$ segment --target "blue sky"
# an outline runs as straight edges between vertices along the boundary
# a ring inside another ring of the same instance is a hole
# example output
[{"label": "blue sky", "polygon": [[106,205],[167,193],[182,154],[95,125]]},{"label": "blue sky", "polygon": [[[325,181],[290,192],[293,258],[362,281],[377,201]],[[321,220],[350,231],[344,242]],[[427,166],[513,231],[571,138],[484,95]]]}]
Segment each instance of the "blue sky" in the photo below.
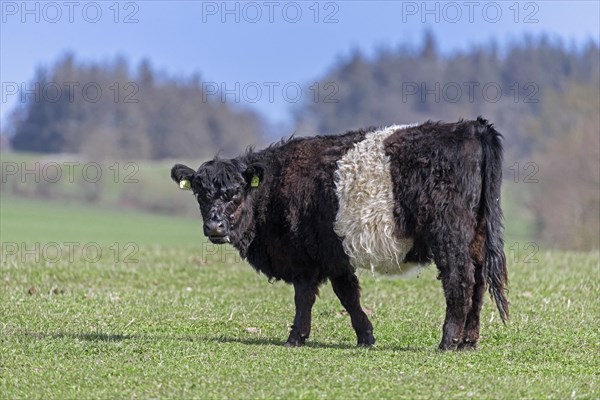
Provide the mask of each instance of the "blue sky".
[{"label": "blue sky", "polygon": [[[500,45],[520,39],[525,32],[534,35],[546,33],[568,45],[580,46],[590,40],[599,41],[600,1],[491,2],[353,1],[326,2],[304,1],[291,2],[273,1],[239,2],[203,1],[105,1],[43,2],[1,1],[0,76],[2,83],[1,121],[4,125],[9,111],[19,102],[19,96],[6,93],[7,84],[30,82],[37,66],[51,66],[65,51],[73,52],[78,60],[85,62],[109,60],[123,54],[134,67],[142,58],[148,58],[153,66],[171,75],[182,76],[199,73],[204,80],[235,91],[238,82],[241,91],[244,86],[257,84],[263,92],[255,103],[245,104],[244,100],[255,97],[256,91],[242,93],[240,103],[261,111],[271,123],[284,123],[290,121],[293,93],[283,94],[283,87],[308,84],[342,58],[356,49],[370,56],[379,48],[394,48],[400,45],[419,46],[425,29],[433,32],[442,51],[449,52],[496,40]],[[273,98],[268,98],[269,86],[273,87]]]}]

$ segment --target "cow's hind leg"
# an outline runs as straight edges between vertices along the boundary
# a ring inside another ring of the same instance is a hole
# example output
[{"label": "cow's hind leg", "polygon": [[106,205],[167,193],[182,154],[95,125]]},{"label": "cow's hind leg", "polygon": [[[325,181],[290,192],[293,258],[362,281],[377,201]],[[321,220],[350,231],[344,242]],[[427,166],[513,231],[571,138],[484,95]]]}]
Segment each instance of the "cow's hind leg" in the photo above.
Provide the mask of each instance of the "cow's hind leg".
[{"label": "cow's hind leg", "polygon": [[373,335],[373,327],[368,317],[363,310],[360,304],[360,287],[358,279],[353,272],[334,278],[330,279],[335,293],[344,307],[350,315],[352,325],[356,333],[358,346],[370,346],[375,343],[375,339]]},{"label": "cow's hind leg", "polygon": [[486,284],[484,266],[484,261],[485,255],[484,251],[485,233],[485,224],[480,224],[475,238],[471,244],[471,258],[474,264],[474,277],[475,281],[472,298],[471,308],[467,316],[462,339],[458,347],[461,350],[472,350],[476,349],[479,338],[480,328],[480,314],[485,296]]},{"label": "cow's hind leg", "polygon": [[480,313],[484,298],[486,286],[483,271],[483,265],[475,263],[474,266],[474,277],[475,281],[472,296],[471,307],[467,315],[465,326],[462,337],[462,339],[458,347],[459,350],[475,350],[479,339],[480,323]]},{"label": "cow's hind leg", "polygon": [[443,329],[443,335],[439,346],[439,350],[456,350],[462,339],[468,312],[471,310],[471,306],[475,281],[474,272],[475,268],[469,254],[468,242],[463,244],[457,238],[450,235],[445,237],[443,241],[438,241],[432,248],[435,262],[439,270],[439,277],[442,283],[446,300],[446,314]]},{"label": "cow's hind leg", "polygon": [[311,328],[311,312],[318,293],[318,284],[305,281],[294,282],[295,296],[294,298],[295,302],[296,313],[293,325],[288,339],[285,344],[286,347],[293,347],[302,346],[307,338],[309,337]]}]

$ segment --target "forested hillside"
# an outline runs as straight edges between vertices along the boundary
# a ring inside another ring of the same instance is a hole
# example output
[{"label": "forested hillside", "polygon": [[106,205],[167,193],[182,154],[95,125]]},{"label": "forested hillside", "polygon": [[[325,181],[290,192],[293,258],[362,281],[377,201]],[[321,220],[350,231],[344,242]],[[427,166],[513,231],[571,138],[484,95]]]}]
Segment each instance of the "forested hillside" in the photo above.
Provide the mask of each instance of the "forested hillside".
[{"label": "forested hillside", "polygon": [[[422,46],[381,50],[369,58],[358,52],[349,57],[340,59],[325,73],[306,83],[308,96],[295,109],[293,129],[299,134],[334,133],[365,126],[417,122],[431,119],[452,121],[481,115],[490,120],[505,137],[505,182],[518,216],[530,226],[533,236],[541,245],[577,249],[598,248],[600,194],[600,48],[594,41],[583,47],[571,47],[544,37],[534,38],[527,37],[501,48],[493,43],[461,52],[443,54],[438,50],[434,36],[426,33]],[[108,158],[125,159],[206,158],[221,150],[226,154],[237,154],[251,144],[262,145],[278,138],[264,136],[268,130],[260,116],[239,104],[228,104],[205,94],[200,76],[177,78],[156,72],[147,61],[132,69],[123,58],[102,64],[84,64],[68,54],[50,68],[37,71],[20,106],[12,115],[4,132],[14,150],[49,153],[76,153],[95,160]],[[289,136],[289,130],[278,136]]]},{"label": "forested hillside", "polygon": [[[548,145],[548,140],[564,136],[576,120],[595,118],[599,109],[591,107],[598,102],[600,79],[600,52],[597,43],[591,43],[583,49],[569,49],[544,37],[536,39],[526,38],[500,51],[495,44],[491,44],[446,56],[440,55],[433,36],[426,34],[422,48],[402,48],[395,50],[382,50],[374,58],[367,58],[359,53],[341,62],[318,80],[321,89],[330,83],[328,94],[319,102],[308,101],[298,113],[298,120],[319,132],[337,132],[366,125],[379,125],[434,120],[454,120],[482,115],[494,122],[506,137],[506,146],[513,157],[526,158]],[[580,103],[566,102],[575,97],[581,99]]]},{"label": "forested hillside", "polygon": [[569,48],[545,38],[527,38],[500,51],[494,44],[447,56],[440,55],[432,35],[426,35],[423,46],[419,49],[405,48],[381,51],[371,59],[358,53],[338,64],[318,80],[318,88],[330,88],[320,103],[308,102],[297,113],[298,125],[302,132],[338,132],[360,126],[420,122],[431,119],[451,121],[481,115],[493,122],[505,138],[505,184],[517,206],[516,213],[531,222],[533,237],[545,246],[581,249],[598,248],[600,197],[600,53],[597,43],[590,42],[584,49]]},{"label": "forested hillside", "polygon": [[115,157],[133,159],[183,157],[206,157],[220,150],[227,154],[238,154],[240,146],[263,141],[260,119],[255,113],[247,110],[234,109],[227,104],[204,95],[200,77],[176,78],[165,76],[154,71],[148,62],[142,62],[132,74],[125,59],[103,64],[85,64],[76,62],[72,55],[67,55],[48,70],[40,68],[31,83],[27,85],[28,93],[22,96],[23,105],[12,117],[12,147],[16,150],[49,153],[82,153],[95,158]]}]

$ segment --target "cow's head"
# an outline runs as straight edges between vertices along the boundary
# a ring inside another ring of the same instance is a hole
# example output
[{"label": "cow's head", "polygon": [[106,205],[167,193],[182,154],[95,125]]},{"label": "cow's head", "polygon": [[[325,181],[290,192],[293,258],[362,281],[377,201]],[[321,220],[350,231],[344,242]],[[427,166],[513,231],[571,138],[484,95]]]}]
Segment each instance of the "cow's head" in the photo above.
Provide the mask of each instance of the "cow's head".
[{"label": "cow's head", "polygon": [[257,165],[248,166],[243,162],[237,159],[222,160],[217,158],[201,165],[196,171],[183,164],[175,164],[171,171],[171,178],[182,187],[186,186],[184,180],[189,181],[191,189],[198,202],[204,223],[204,233],[214,244],[235,243],[243,233],[239,228],[243,216],[244,204],[251,190],[255,190],[262,181],[263,177],[263,169]]}]

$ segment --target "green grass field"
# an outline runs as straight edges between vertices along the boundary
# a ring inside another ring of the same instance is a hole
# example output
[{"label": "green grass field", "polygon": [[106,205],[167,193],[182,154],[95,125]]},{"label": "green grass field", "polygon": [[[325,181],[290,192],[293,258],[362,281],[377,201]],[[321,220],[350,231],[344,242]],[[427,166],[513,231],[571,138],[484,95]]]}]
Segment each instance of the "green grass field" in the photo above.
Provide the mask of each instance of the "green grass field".
[{"label": "green grass field", "polygon": [[200,216],[194,219],[128,211],[123,211],[86,206],[78,203],[68,204],[3,196],[0,201],[0,210],[2,217],[0,228],[1,241],[35,243],[61,242],[97,243],[102,246],[109,246],[116,242],[121,243],[133,242],[139,245],[160,245],[169,246],[174,245],[187,246],[199,243],[202,239],[202,222]]},{"label": "green grass field", "polygon": [[[305,348],[283,348],[294,313],[292,288],[282,283],[271,284],[238,259],[230,247],[215,247],[202,241],[199,221],[97,209],[82,206],[49,204],[4,197],[1,202],[2,265],[0,275],[0,399],[29,398],[71,399],[200,398],[297,398],[518,399],[600,399],[598,375],[600,342],[599,253],[585,253],[508,251],[512,321],[504,327],[488,297],[484,306],[481,343],[478,352],[438,353],[445,301],[434,268],[427,269],[416,279],[384,279],[362,272],[363,305],[371,309],[377,344],[371,349],[355,349],[355,336],[348,319],[329,286],[324,286],[313,310],[313,332]],[[103,251],[99,260],[82,252],[88,243],[97,243]],[[71,240],[80,244],[68,251],[54,246]],[[40,255],[30,252],[38,242]],[[134,243],[137,247],[125,249],[127,243]]]}]

